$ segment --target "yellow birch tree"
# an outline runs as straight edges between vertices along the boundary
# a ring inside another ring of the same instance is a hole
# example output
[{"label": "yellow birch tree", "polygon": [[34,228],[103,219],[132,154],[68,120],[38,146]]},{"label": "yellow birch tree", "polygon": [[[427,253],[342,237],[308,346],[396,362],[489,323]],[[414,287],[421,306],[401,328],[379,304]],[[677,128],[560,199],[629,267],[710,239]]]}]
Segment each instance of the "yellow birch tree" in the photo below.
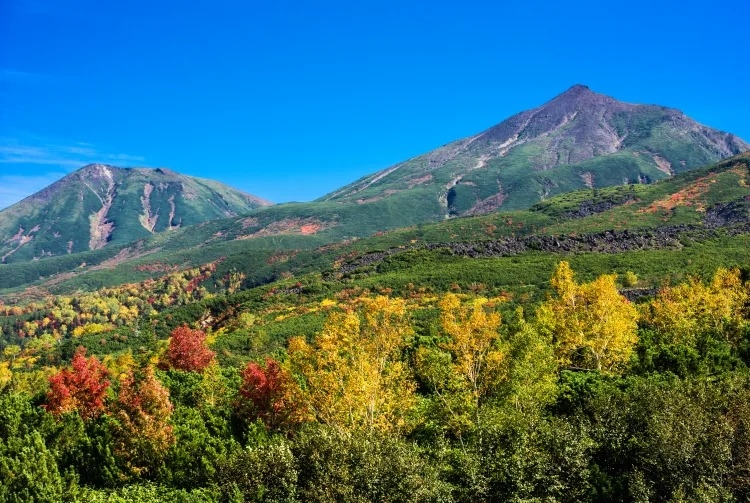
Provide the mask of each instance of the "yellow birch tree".
[{"label": "yellow birch tree", "polygon": [[292,370],[303,378],[311,410],[320,422],[341,428],[389,431],[406,429],[408,413],[413,406],[415,385],[408,368],[402,360],[402,352],[412,334],[404,300],[380,296],[374,299],[365,299],[360,313],[351,308],[344,312],[335,312],[330,315],[322,331],[311,345],[299,337],[290,340],[288,349]]},{"label": "yellow birch tree", "polygon": [[628,360],[637,340],[637,327],[638,313],[636,309],[626,298],[619,294],[616,285],[617,275],[603,275],[589,283],[579,284],[575,282],[573,272],[567,262],[563,261],[558,266],[551,279],[551,283],[556,295],[542,304],[537,313],[540,330],[551,332],[560,364],[601,371],[613,371]]}]

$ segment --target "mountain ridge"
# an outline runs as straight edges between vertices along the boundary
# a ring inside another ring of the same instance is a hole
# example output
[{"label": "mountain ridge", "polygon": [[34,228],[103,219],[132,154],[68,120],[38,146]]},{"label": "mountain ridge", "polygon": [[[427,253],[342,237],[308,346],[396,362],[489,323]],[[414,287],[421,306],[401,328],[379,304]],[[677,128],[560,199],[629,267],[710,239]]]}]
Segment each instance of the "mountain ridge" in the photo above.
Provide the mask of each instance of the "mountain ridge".
[{"label": "mountain ridge", "polygon": [[246,213],[258,207],[270,206],[270,202],[214,181],[186,176],[163,168],[121,168],[104,164],[93,163],[82,167],[34,194],[0,212],[0,257],[5,264],[9,259],[36,259],[49,256],[101,249],[109,243],[125,243],[155,233],[218,218]]},{"label": "mountain ridge", "polygon": [[[0,258],[5,262],[31,260],[89,250],[98,250],[110,244],[124,245],[163,231],[246,214],[248,218],[219,225],[211,242],[236,235],[244,241],[279,235],[313,235],[322,243],[357,238],[392,229],[439,221],[448,218],[524,209],[556,195],[580,189],[648,183],[721,160],[750,146],[736,136],[703,126],[676,109],[661,106],[624,103],[578,84],[538,107],[521,112],[481,132],[364,177],[313,202],[276,205],[210,180],[188,177],[164,168],[119,168],[102,164],[90,164],[0,213]],[[69,235],[52,226],[65,224]],[[179,231],[182,240],[190,236]]]},{"label": "mountain ridge", "polygon": [[[651,184],[612,187],[599,190],[585,189],[557,196],[525,210],[451,219],[430,224],[396,229],[365,238],[342,241],[336,234],[281,234],[245,239],[246,233],[256,227],[246,227],[247,217],[217,220],[169,233],[162,233],[132,244],[24,264],[0,265],[0,298],[14,299],[18,295],[44,295],[45,291],[61,294],[142,280],[174,271],[218,261],[217,279],[238,271],[247,276],[246,286],[261,285],[282,277],[320,270],[357,276],[390,260],[422,249],[468,257],[511,256],[528,251],[559,254],[585,252],[618,253],[629,250],[681,249],[694,241],[709,241],[735,235],[743,242],[750,238],[750,194],[747,183],[750,179],[750,152]],[[32,287],[23,294],[16,288]]]},{"label": "mountain ridge", "polygon": [[[320,201],[353,201],[363,203],[374,198],[391,197],[416,187],[434,184],[432,191],[448,216],[487,213],[503,206],[518,209],[554,194],[577,188],[612,185],[614,180],[598,166],[581,166],[595,158],[626,153],[632,158],[614,158],[614,164],[623,164],[623,174],[618,183],[639,183],[667,177],[750,149],[750,145],[737,137],[699,124],[677,109],[661,106],[624,103],[605,95],[596,93],[586,86],[577,84],[540,106],[517,114],[475,135],[449,143],[439,148],[367,176],[322,197]],[[551,173],[548,177],[538,173],[566,168],[573,173]],[[527,174],[535,180],[523,180]]]}]

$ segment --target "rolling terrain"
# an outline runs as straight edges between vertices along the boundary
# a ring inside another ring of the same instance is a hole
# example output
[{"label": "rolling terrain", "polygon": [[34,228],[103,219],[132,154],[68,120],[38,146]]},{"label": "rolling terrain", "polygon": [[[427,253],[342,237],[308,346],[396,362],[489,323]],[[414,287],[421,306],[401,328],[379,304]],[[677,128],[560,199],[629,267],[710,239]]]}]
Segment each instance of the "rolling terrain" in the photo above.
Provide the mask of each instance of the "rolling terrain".
[{"label": "rolling terrain", "polygon": [[[453,218],[343,241],[310,217],[288,216],[286,228],[258,217],[268,211],[298,211],[291,204],[154,234],[135,242],[0,267],[1,294],[0,298],[0,500],[97,501],[454,501],[745,501],[750,493],[745,467],[749,466],[750,382],[750,152],[652,183],[585,189],[554,196],[523,210]],[[75,267],[60,274],[47,276],[49,266]]]},{"label": "rolling terrain", "polygon": [[[580,189],[625,185],[641,185],[670,177],[747,150],[749,146],[739,138],[701,125],[676,110],[658,106],[626,104],[577,85],[540,107],[520,113],[475,136],[458,141],[355,182],[313,202],[270,206],[267,202],[212,181],[193,179],[168,170],[124,169],[92,164],[0,213],[0,256],[3,264],[57,260],[43,265],[29,265],[29,280],[111,260],[119,262],[159,249],[183,251],[192,246],[205,247],[227,239],[245,241],[248,250],[273,248],[283,242],[307,241],[321,244],[370,236],[379,232],[444,220],[450,217],[525,209],[552,196]],[[19,286],[19,281],[0,282],[3,287]]]},{"label": "rolling terrain", "polygon": [[[247,236],[265,227],[254,216],[212,221],[187,229],[179,229],[131,244],[25,264],[11,264],[0,268],[0,283],[6,286],[0,293],[12,297],[23,294],[26,285],[37,295],[95,289],[159,276],[169,271],[198,266],[219,260],[219,277],[236,270],[245,274],[244,287],[260,285],[291,273],[295,275],[324,270],[355,277],[367,271],[377,271],[381,262],[410,261],[409,256],[435,256],[500,258],[545,252],[551,264],[559,254],[588,253],[595,257],[627,252],[650,253],[666,257],[669,252],[685,248],[685,243],[714,242],[717,238],[744,242],[749,204],[748,166],[750,157],[744,154],[652,184],[580,190],[554,197],[523,210],[460,218],[385,232],[368,238],[337,241],[332,229],[307,234],[302,222],[295,231],[277,235]],[[443,277],[454,277],[449,268],[441,273]],[[703,246],[684,250],[688,254]]]}]

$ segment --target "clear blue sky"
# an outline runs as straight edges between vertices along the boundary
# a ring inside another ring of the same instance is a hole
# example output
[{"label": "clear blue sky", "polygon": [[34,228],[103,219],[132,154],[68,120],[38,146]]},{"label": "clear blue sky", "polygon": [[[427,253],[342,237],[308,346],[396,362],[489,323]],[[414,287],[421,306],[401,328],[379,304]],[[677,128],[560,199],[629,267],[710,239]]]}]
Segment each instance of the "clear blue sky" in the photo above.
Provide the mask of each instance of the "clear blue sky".
[{"label": "clear blue sky", "polygon": [[675,106],[700,122],[750,139],[750,38],[746,32],[750,1],[732,0],[717,3],[681,1],[532,2],[414,1],[209,1],[0,0],[0,208],[90,161],[126,166],[165,166],[190,175],[213,178],[274,201],[310,200],[371,172],[487,128],[514,113],[541,104],[577,82],[625,101]]}]

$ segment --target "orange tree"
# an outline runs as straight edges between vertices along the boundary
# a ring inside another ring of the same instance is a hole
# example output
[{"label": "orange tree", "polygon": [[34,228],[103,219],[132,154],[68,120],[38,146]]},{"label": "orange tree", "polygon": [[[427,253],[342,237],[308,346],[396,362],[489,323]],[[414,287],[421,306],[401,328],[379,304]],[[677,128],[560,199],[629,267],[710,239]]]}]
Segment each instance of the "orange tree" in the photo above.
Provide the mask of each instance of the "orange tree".
[{"label": "orange tree", "polygon": [[50,390],[47,395],[47,403],[44,407],[53,414],[57,415],[68,412],[77,411],[83,420],[88,420],[98,417],[104,410],[104,400],[110,383],[107,370],[95,356],[86,358],[86,349],[80,346],[75,353],[69,369],[63,369],[49,378]]},{"label": "orange tree", "polygon": [[208,348],[205,341],[207,335],[202,330],[190,329],[186,324],[171,331],[171,336],[166,354],[168,365],[175,369],[196,372],[201,372],[210,364],[214,357],[215,353]]}]

